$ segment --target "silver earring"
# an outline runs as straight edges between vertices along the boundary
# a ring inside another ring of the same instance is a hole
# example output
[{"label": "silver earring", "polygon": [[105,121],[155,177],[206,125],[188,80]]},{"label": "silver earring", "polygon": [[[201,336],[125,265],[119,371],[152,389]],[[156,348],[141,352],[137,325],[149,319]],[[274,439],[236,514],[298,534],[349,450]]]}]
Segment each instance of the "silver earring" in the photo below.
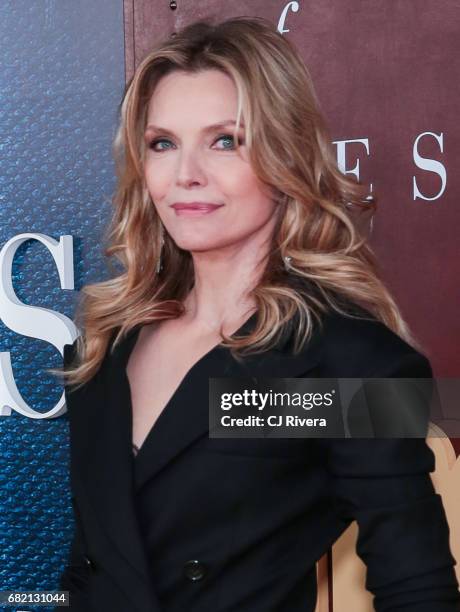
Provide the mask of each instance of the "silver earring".
[{"label": "silver earring", "polygon": [[290,256],[286,256],[283,258],[284,262],[284,266],[286,270],[289,270],[290,268],[290,262],[292,261],[292,257]]},{"label": "silver earring", "polygon": [[161,235],[160,240],[160,251],[156,266],[156,274],[159,274],[163,267],[163,256],[164,234],[164,228],[162,223],[160,221],[160,231]]}]

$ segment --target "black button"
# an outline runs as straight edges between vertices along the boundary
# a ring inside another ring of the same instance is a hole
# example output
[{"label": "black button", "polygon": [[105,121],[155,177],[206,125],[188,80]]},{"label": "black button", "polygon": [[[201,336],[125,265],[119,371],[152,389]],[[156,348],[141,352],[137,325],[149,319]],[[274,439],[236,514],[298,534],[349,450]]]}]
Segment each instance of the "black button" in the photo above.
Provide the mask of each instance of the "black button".
[{"label": "black button", "polygon": [[184,573],[186,577],[190,580],[195,581],[202,579],[206,574],[206,568],[200,561],[193,559],[195,560],[190,560],[185,563],[184,568]]}]

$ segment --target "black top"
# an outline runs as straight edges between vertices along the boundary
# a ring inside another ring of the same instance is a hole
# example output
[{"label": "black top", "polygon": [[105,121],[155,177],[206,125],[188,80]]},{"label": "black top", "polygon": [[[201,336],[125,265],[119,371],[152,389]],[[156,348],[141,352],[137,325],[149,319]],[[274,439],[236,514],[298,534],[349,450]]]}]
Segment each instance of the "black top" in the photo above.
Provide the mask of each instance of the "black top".
[{"label": "black top", "polygon": [[[431,377],[430,362],[381,323],[335,316],[328,317],[323,329],[298,355],[293,355],[288,341],[239,365],[231,356],[230,351],[219,346],[211,350],[188,372],[152,427],[137,456],[133,457],[131,395],[125,368],[140,329],[134,330],[104,362],[100,374],[82,390],[66,395],[71,433],[71,478],[78,525],[68,568],[60,584],[74,595],[72,612],[91,612],[95,610],[161,612],[314,612],[316,600],[316,563],[355,519],[359,527],[357,552],[367,567],[366,587],[375,595],[374,606],[380,612],[459,612],[460,602],[453,558],[449,545],[449,528],[440,496],[435,493],[430,475],[435,466],[434,454],[423,439],[303,439],[209,438],[208,377]],[[71,351],[65,351],[65,360],[72,359]]]}]

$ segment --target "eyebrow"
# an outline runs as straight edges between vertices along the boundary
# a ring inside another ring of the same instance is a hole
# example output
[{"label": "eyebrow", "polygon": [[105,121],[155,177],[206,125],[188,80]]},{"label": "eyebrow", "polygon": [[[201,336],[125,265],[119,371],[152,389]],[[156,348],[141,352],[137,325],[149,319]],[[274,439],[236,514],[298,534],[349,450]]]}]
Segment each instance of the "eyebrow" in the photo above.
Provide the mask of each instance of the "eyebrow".
[{"label": "eyebrow", "polygon": [[[205,133],[207,133],[226,126],[231,125],[236,125],[236,120],[225,120],[205,127],[201,130]],[[174,135],[174,132],[166,128],[165,128],[151,124],[146,127],[146,133],[153,131],[158,132],[162,132],[167,134]],[[240,127],[243,128],[245,127],[242,121],[240,123]]]}]

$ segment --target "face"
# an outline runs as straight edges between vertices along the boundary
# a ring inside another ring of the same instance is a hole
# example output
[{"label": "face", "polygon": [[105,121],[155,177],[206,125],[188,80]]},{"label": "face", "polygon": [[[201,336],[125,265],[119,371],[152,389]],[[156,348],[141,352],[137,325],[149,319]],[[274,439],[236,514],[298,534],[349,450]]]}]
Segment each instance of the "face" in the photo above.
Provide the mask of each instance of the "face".
[{"label": "face", "polygon": [[[238,136],[241,148],[236,152],[233,131],[237,116],[237,91],[232,79],[219,70],[207,70],[193,75],[182,72],[169,73],[159,81],[149,103],[145,139],[146,144],[145,173],[146,185],[159,215],[168,233],[180,248],[193,252],[213,251],[243,244],[274,226],[276,205],[270,193],[253,172],[247,157],[244,128],[240,128]],[[176,203],[192,203],[219,204],[213,208],[180,209],[172,207]],[[211,127],[217,123],[224,124],[219,127]]]}]

